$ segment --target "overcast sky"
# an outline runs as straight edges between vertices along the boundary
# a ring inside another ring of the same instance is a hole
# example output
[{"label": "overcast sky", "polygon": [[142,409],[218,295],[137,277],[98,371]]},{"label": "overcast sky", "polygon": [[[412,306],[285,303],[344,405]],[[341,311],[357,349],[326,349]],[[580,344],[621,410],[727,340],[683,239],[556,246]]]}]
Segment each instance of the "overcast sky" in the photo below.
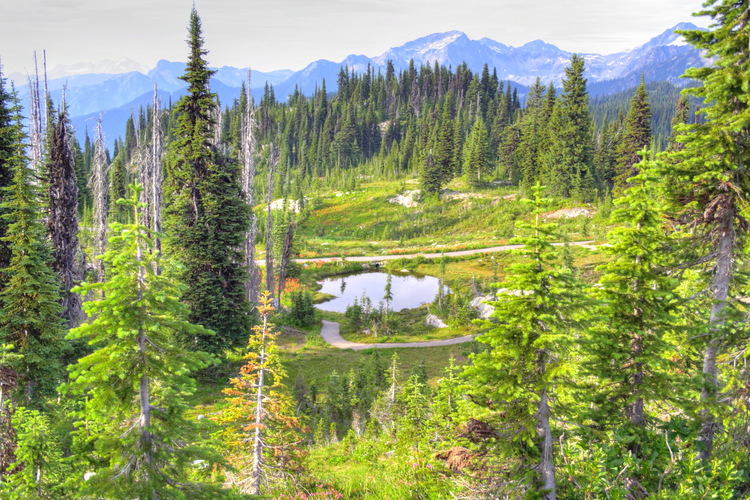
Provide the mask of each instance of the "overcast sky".
[{"label": "overcast sky", "polygon": [[[378,56],[388,49],[428,34],[453,30],[463,31],[472,39],[487,37],[508,45],[517,46],[539,38],[566,51],[608,54],[633,48],[680,22],[691,21],[701,26],[708,26],[708,19],[692,17],[692,13],[701,9],[702,0],[196,0],[195,4],[202,19],[208,61],[213,66],[251,67],[258,70],[290,69],[298,70],[318,58],[339,62],[351,53]],[[187,55],[186,32],[192,0],[0,0],[0,57],[6,74],[15,72],[30,73],[33,67],[32,51],[46,49],[49,67],[127,58],[150,67],[159,60],[184,61]]]}]

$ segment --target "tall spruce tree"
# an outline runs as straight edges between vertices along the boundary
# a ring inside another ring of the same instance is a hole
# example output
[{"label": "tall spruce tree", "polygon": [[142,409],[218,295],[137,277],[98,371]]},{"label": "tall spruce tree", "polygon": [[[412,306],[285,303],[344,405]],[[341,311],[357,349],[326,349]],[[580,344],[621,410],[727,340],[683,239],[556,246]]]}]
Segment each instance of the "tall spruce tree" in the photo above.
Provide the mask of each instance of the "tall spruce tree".
[{"label": "tall spruce tree", "polygon": [[[79,432],[93,440],[99,461],[94,466],[96,475],[85,484],[82,493],[97,497],[118,498],[212,498],[208,485],[195,484],[188,475],[195,459],[214,459],[212,451],[199,445],[194,420],[185,417],[186,398],[196,387],[189,373],[203,368],[211,362],[210,354],[187,351],[175,341],[178,336],[207,336],[213,333],[187,321],[187,307],[178,300],[186,287],[174,280],[169,262],[164,262],[156,250],[148,228],[140,224],[139,186],[132,185],[132,197],[127,202],[134,224],[112,224],[113,234],[104,257],[109,271],[109,280],[103,283],[85,284],[75,290],[82,293],[101,291],[101,299],[86,302],[85,308],[90,320],[67,334],[70,339],[85,339],[96,349],[70,367],[71,381],[62,389],[85,397],[84,409],[79,413],[82,424]],[[155,272],[156,266],[164,270],[161,275]]]},{"label": "tall spruce tree", "polygon": [[[632,184],[615,203],[619,207],[612,213],[612,221],[618,225],[608,236],[610,246],[604,250],[614,258],[597,269],[602,275],[594,294],[598,301],[597,319],[582,339],[588,356],[583,364],[583,380],[593,381],[593,385],[583,382],[585,406],[581,412],[597,431],[615,431],[628,445],[620,449],[621,456],[631,453],[640,459],[653,452],[651,440],[657,422],[655,413],[666,404],[678,407],[690,386],[672,357],[676,349],[669,341],[677,339],[679,302],[674,291],[679,283],[668,266],[668,243],[658,202],[659,197],[653,186],[654,174],[645,160],[636,166],[641,173],[632,179]],[[630,469],[622,479],[626,483],[640,472]],[[645,478],[635,477],[643,483]]]},{"label": "tall spruce tree", "polygon": [[[539,77],[529,89],[524,112],[519,124],[520,139],[514,156],[520,176],[522,185],[528,188],[532,187],[539,179],[540,163],[544,153],[542,149],[542,140],[543,132],[547,125],[549,117],[546,112],[545,88],[541,85],[541,81]],[[552,97],[554,105],[554,91]]]},{"label": "tall spruce tree", "polygon": [[665,196],[671,202],[670,216],[683,227],[689,237],[682,239],[685,259],[696,264],[703,272],[707,291],[712,300],[707,314],[702,375],[703,385],[700,399],[703,406],[698,443],[701,458],[707,460],[712,457],[715,437],[720,426],[716,413],[727,399],[721,397],[721,383],[718,360],[720,352],[737,347],[732,343],[741,342],[744,348],[747,340],[730,337],[727,323],[732,307],[732,298],[737,293],[733,287],[737,273],[744,259],[744,240],[746,229],[747,192],[750,188],[750,179],[747,168],[750,163],[750,103],[747,98],[750,85],[750,7],[747,0],[709,0],[700,14],[710,16],[714,22],[709,31],[696,30],[680,32],[690,44],[706,53],[714,62],[710,66],[689,69],[685,75],[700,82],[699,86],[686,89],[685,93],[702,99],[705,105],[700,111],[706,119],[698,123],[678,126],[678,140],[684,147],[663,154],[660,175]]},{"label": "tall spruce tree", "polygon": [[488,146],[487,141],[487,132],[484,121],[480,115],[476,119],[466,143],[465,149],[466,151],[464,159],[465,164],[464,169],[467,175],[469,183],[472,187],[481,187],[483,176],[487,175],[489,170]]},{"label": "tall spruce tree", "polygon": [[[9,266],[11,249],[9,243],[1,239],[7,235],[8,222],[1,216],[6,212],[1,206],[6,197],[5,189],[11,185],[13,176],[11,160],[16,154],[17,149],[12,110],[13,106],[12,97],[5,87],[5,80],[2,73],[2,67],[0,64],[0,269],[4,269]],[[4,289],[6,278],[0,271],[0,290]]]},{"label": "tall spruce tree", "polygon": [[549,186],[551,194],[567,197],[572,197],[583,201],[592,200],[596,186],[592,168],[593,153],[592,148],[592,121],[589,113],[588,96],[584,75],[584,59],[576,54],[571,57],[570,65],[566,67],[562,93],[552,115],[550,126],[553,131],[549,152],[546,156],[544,182]]},{"label": "tall spruce tree", "polygon": [[428,194],[438,194],[444,185],[452,179],[456,170],[454,148],[454,133],[453,112],[452,108],[455,98],[453,93],[449,92],[444,100],[442,113],[439,126],[435,138],[433,150],[425,156],[422,174],[422,189]]},{"label": "tall spruce tree", "polygon": [[640,82],[631,100],[629,109],[625,119],[623,136],[618,148],[618,159],[616,187],[622,189],[628,185],[627,180],[638,173],[635,165],[641,161],[640,153],[642,149],[649,146],[651,142],[651,113],[643,75]]},{"label": "tall spruce tree", "polygon": [[[552,432],[552,420],[559,417],[556,392],[564,389],[571,362],[571,350],[577,324],[576,316],[584,301],[570,269],[559,266],[560,252],[549,243],[554,236],[555,224],[543,222],[541,215],[549,201],[541,197],[543,188],[537,184],[533,189],[535,200],[524,200],[533,207],[533,223],[519,225],[529,232],[528,236],[515,238],[511,241],[525,245],[516,253],[526,259],[512,266],[503,285],[505,292],[498,295],[498,301],[488,302],[496,308],[493,316],[498,322],[488,323],[491,329],[476,339],[490,348],[474,356],[473,364],[465,369],[471,385],[470,399],[491,409],[493,417],[502,419],[504,430],[518,446],[517,450],[524,468],[535,461],[532,485],[527,485],[530,495],[549,500],[556,499],[556,484],[553,451],[555,439]],[[526,476],[529,470],[516,472]]]},{"label": "tall spruce tree", "polygon": [[15,106],[15,123],[2,134],[8,133],[13,138],[15,146],[11,156],[6,157],[3,167],[11,170],[13,174],[12,185],[3,189],[2,196],[3,221],[7,224],[7,232],[1,241],[8,244],[11,251],[9,263],[0,271],[6,278],[6,285],[0,294],[0,343],[13,345],[22,358],[14,365],[20,376],[18,383],[28,402],[40,395],[51,395],[64,375],[62,361],[65,344],[60,302],[60,283],[57,275],[52,268],[52,256],[45,228],[41,220],[42,212],[41,201],[42,195],[24,152],[23,135],[19,108]]},{"label": "tall spruce tree", "polygon": [[204,326],[216,332],[215,336],[200,335],[188,340],[197,349],[218,354],[228,347],[241,345],[246,338],[249,327],[250,311],[244,288],[246,276],[243,266],[242,252],[244,236],[249,224],[249,210],[243,200],[239,177],[239,168],[227,158],[221,155],[213,143],[213,111],[216,106],[216,95],[210,92],[209,81],[214,72],[208,69],[201,33],[201,21],[194,7],[190,16],[188,44],[191,51],[185,73],[181,78],[188,83],[188,92],[176,105],[176,126],[166,163],[165,199],[170,201],[165,207],[166,250],[186,267],[179,277],[188,287],[183,299],[190,307],[190,321]]}]

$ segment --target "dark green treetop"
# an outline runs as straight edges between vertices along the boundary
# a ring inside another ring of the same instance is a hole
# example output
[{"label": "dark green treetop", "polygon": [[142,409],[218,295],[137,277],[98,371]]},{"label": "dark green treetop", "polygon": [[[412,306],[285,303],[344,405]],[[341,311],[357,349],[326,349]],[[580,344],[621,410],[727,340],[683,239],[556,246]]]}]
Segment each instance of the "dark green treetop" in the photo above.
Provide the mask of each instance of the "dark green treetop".
[{"label": "dark green treetop", "polygon": [[618,148],[618,160],[617,187],[621,189],[627,185],[627,179],[637,174],[636,164],[640,162],[641,158],[639,154],[642,149],[649,146],[651,142],[651,113],[644,79],[642,76],[641,81],[634,94],[625,120],[623,136]]},{"label": "dark green treetop", "polygon": [[243,268],[242,244],[249,222],[249,211],[243,200],[239,178],[239,169],[235,163],[218,152],[213,142],[213,114],[217,106],[216,96],[210,90],[208,85],[212,72],[205,62],[200,19],[194,8],[190,17],[189,36],[190,57],[183,80],[189,82],[188,93],[176,105],[175,140],[171,143],[166,161],[165,210],[166,251],[185,266],[179,277],[189,287],[182,299],[191,307],[190,322],[203,325],[216,332],[216,336],[201,336],[185,339],[196,349],[218,354],[228,347],[243,345],[249,331],[250,309],[244,292],[245,272]]}]

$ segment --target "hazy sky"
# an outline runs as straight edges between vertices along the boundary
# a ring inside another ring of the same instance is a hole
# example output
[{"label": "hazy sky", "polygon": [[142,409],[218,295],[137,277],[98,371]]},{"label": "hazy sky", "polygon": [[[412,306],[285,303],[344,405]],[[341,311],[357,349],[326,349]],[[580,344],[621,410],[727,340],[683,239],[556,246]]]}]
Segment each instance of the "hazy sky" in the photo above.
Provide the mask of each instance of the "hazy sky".
[{"label": "hazy sky", "polygon": [[[472,40],[487,37],[508,45],[518,46],[538,38],[569,51],[608,54],[635,47],[680,22],[687,20],[706,27],[709,20],[690,16],[701,8],[702,0],[196,0],[195,4],[202,19],[207,59],[212,66],[229,65],[267,71],[275,69],[300,69],[317,58],[340,61],[351,53],[378,56],[390,48],[431,33],[453,30],[463,30]],[[0,57],[6,73],[32,71],[32,51],[46,49],[49,67],[127,58],[151,67],[160,59],[183,61],[187,57],[186,32],[192,0],[0,0]]]}]

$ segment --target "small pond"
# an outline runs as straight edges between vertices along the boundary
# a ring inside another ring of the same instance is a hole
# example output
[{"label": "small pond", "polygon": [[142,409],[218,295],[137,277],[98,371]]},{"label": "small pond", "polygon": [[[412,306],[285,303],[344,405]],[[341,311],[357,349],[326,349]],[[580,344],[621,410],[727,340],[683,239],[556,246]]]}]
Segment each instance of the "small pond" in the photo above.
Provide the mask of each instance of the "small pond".
[{"label": "small pond", "polygon": [[[349,305],[361,300],[363,296],[369,297],[373,307],[378,307],[381,300],[383,300],[387,277],[387,272],[375,271],[343,276],[336,276],[325,279],[319,282],[323,286],[319,291],[326,294],[334,295],[335,298],[317,305],[318,309],[343,313]],[[393,297],[390,309],[394,311],[418,307],[426,303],[432,302],[438,293],[439,281],[437,277],[408,274],[392,274],[391,291]]]}]

